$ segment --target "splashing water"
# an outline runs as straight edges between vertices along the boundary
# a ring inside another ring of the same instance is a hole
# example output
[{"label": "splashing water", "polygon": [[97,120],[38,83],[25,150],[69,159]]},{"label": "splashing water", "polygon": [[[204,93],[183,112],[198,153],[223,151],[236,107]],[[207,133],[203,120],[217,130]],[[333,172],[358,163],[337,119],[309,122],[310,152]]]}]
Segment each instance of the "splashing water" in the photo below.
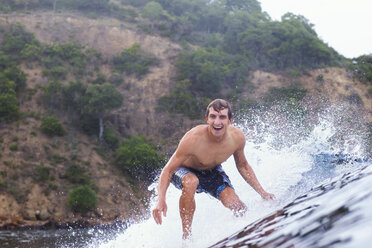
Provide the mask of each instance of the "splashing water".
[{"label": "splashing water", "polygon": [[[245,132],[247,139],[245,154],[259,181],[266,191],[274,193],[277,199],[273,201],[265,201],[242,179],[235,166],[234,160],[230,158],[222,165],[232,182],[238,195],[247,206],[248,210],[244,217],[237,218],[217,200],[205,194],[199,194],[195,195],[196,207],[192,229],[192,239],[186,243],[187,247],[207,247],[214,244],[219,240],[237,232],[248,224],[260,219],[276,211],[317,185],[354,169],[356,165],[352,163],[343,163],[341,167],[334,163],[330,163],[329,160],[344,159],[337,154],[344,154],[348,157],[362,158],[364,153],[363,136],[357,132],[350,132],[345,135],[340,127],[346,125],[340,121],[339,111],[333,110],[333,115],[320,115],[312,126],[299,124],[297,120],[293,122],[287,120],[286,125],[278,126],[277,122],[281,117],[276,116],[271,113],[251,115],[249,123],[241,120],[238,126]],[[138,223],[133,224],[113,240],[98,246],[102,248],[131,247],[181,247],[186,244],[182,241],[181,220],[179,216],[178,202],[181,192],[172,185],[170,185],[167,192],[167,199],[168,211],[162,225],[157,225],[153,219],[149,216]],[[151,204],[151,209],[155,204],[156,197],[152,197]],[[157,182],[150,186],[151,191],[157,187]]]}]

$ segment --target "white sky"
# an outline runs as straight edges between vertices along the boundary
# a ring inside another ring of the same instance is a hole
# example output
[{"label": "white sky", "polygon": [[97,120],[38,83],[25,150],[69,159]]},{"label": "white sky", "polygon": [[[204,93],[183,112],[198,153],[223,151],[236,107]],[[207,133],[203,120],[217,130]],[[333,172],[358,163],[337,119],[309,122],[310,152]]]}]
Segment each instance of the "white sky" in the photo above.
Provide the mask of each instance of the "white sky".
[{"label": "white sky", "polygon": [[372,0],[258,0],[261,4],[262,10],[267,12],[273,20],[280,20],[281,16],[288,12],[298,15],[302,15],[309,20],[310,23],[314,24],[314,29],[322,40],[339,53],[348,58],[357,57],[364,54],[372,54]]}]

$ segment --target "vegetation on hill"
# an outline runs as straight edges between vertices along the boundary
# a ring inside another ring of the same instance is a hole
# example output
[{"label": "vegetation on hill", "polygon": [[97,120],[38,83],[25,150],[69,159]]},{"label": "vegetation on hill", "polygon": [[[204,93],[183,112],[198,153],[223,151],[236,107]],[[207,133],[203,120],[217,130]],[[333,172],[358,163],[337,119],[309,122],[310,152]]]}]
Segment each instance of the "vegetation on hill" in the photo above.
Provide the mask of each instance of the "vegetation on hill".
[{"label": "vegetation on hill", "polygon": [[[12,61],[9,55],[3,51],[0,50],[0,112],[0,121],[5,120],[9,120],[13,119],[18,116],[19,112],[19,103],[17,97],[26,86],[26,75],[19,67],[14,61]],[[5,50],[7,48],[4,46]]]},{"label": "vegetation on hill", "polygon": [[[150,180],[164,159],[162,154],[146,138],[128,137],[128,141],[110,128],[104,128],[105,120],[112,110],[121,106],[124,100],[122,95],[117,88],[127,76],[132,75],[138,78],[145,76],[149,72],[149,67],[158,65],[154,55],[145,53],[137,43],[116,56],[105,60],[98,51],[81,45],[75,41],[64,43],[58,43],[46,44],[39,41],[20,24],[16,23],[5,27],[0,27],[1,36],[0,43],[0,123],[9,123],[19,121],[24,121],[27,116],[40,120],[39,130],[51,140],[55,137],[67,137],[73,135],[70,131],[76,129],[98,137],[97,149],[108,161],[113,160],[112,164],[120,166],[124,160],[128,169],[122,169],[123,174],[133,178],[132,182],[139,180]],[[19,203],[25,203],[28,192],[18,186],[17,181],[22,180],[20,174],[27,172],[42,187],[46,196],[52,191],[67,187],[60,185],[60,177],[70,191],[66,205],[74,212],[84,212],[94,210],[98,203],[99,187],[93,183],[92,175],[86,171],[84,163],[73,148],[68,156],[63,156],[58,153],[59,145],[44,145],[44,150],[47,155],[47,159],[35,164],[27,161],[15,162],[9,160],[1,161],[12,172],[2,171],[3,175],[0,179],[0,192],[5,192],[14,196]],[[32,89],[27,83],[27,75],[23,72],[22,67],[39,70],[46,82],[37,84]],[[44,111],[29,113],[19,111],[22,100],[31,101],[32,97]],[[9,148],[11,153],[16,153],[19,149],[19,140],[17,136]],[[103,65],[112,70],[105,74],[100,71]],[[125,153],[118,151],[119,146],[127,147]],[[63,163],[64,168],[61,172],[56,166]],[[37,136],[37,131],[33,130],[30,135]],[[128,161],[136,161],[133,165],[128,165]],[[136,138],[139,142],[130,142]],[[55,176],[59,173],[66,176]],[[32,160],[33,154],[28,154]],[[131,146],[126,145],[129,141]],[[13,174],[18,176],[8,176]]]},{"label": "vegetation on hill", "polygon": [[[199,106],[204,106],[204,103],[217,96],[229,98],[235,100],[239,98],[239,92],[250,83],[247,79],[250,71],[257,69],[269,71],[297,70],[300,72],[304,70],[343,63],[343,58],[325,43],[319,39],[308,20],[302,16],[297,16],[289,13],[283,16],[281,21],[272,21],[261,9],[259,2],[254,0],[222,1],[193,1],[175,0],[171,1],[160,0],[156,2],[162,7],[161,14],[151,17],[151,31],[178,40],[184,40],[199,46],[195,49],[187,48],[180,54],[176,64],[177,74],[175,78],[175,85],[170,94],[159,100],[160,109],[164,109],[172,113],[181,112],[192,118],[199,118],[202,111]],[[124,2],[147,9],[152,2],[146,1],[135,2],[129,0]]]},{"label": "vegetation on hill", "polygon": [[362,82],[363,82],[372,86],[372,55],[363,55],[353,60],[353,64],[351,65],[351,69],[356,78],[357,78]]}]

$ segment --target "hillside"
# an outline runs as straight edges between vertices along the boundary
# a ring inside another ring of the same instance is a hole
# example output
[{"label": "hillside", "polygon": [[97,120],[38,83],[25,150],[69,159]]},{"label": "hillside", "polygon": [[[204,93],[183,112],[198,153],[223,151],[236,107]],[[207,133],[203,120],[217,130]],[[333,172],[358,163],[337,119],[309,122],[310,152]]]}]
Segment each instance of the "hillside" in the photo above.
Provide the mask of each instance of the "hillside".
[{"label": "hillside", "polygon": [[[68,223],[110,223],[116,220],[124,221],[146,214],[148,195],[147,184],[135,181],[112,164],[115,151],[103,149],[97,139],[97,135],[84,133],[73,123],[71,115],[68,111],[57,111],[42,103],[43,89],[52,81],[43,74],[43,67],[38,64],[28,63],[20,63],[20,68],[27,74],[26,89],[19,97],[19,107],[20,117],[13,121],[1,122],[0,129],[1,140],[0,173],[0,226],[8,228],[29,225],[64,225]],[[75,12],[62,12],[58,13],[46,11],[41,12],[1,14],[0,19],[0,26],[7,28],[18,22],[24,26],[26,31],[34,34],[36,39],[45,44],[64,43],[73,40],[86,47],[93,48],[101,53],[104,61],[109,59],[137,43],[145,51],[154,55],[158,60],[157,65],[151,67],[149,72],[141,78],[130,75],[125,75],[124,83],[118,84],[116,88],[124,98],[123,103],[120,107],[110,112],[105,120],[105,126],[110,128],[123,139],[136,135],[143,135],[153,142],[161,151],[168,155],[173,151],[178,140],[185,131],[203,120],[197,119],[193,120],[183,115],[158,111],[158,100],[172,92],[177,71],[174,65],[183,48],[181,44],[159,35],[145,33],[137,29],[133,24],[108,17],[90,19]],[[299,85],[307,90],[306,97],[319,104],[324,103],[315,99],[325,99],[324,104],[341,103],[361,114],[365,122],[372,122],[372,99],[369,93],[370,86],[359,81],[345,68],[333,66],[306,70],[306,73],[291,73],[287,70],[271,72],[256,67],[251,73],[246,72],[246,80],[250,82],[242,87],[237,104],[248,100],[260,103],[272,88],[289,87],[294,84]],[[86,213],[75,213],[67,207],[67,194],[77,184],[68,178],[68,169],[74,165],[83,169],[82,176],[88,178],[89,183],[93,182],[97,188],[98,204],[94,210]],[[41,131],[42,117],[51,112],[59,118],[66,132],[64,136],[49,137]],[[98,71],[108,78],[113,74],[108,63],[103,63]],[[77,79],[69,72],[63,81],[64,85]],[[90,80],[88,76],[83,78],[84,84]],[[94,76],[98,73],[92,66]]]}]

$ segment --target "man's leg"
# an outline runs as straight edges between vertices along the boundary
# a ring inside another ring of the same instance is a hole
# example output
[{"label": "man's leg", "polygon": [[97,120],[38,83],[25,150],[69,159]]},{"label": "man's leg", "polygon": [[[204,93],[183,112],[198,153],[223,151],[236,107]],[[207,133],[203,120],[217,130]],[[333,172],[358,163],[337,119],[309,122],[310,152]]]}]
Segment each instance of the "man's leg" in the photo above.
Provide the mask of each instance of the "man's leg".
[{"label": "man's leg", "polygon": [[181,218],[182,222],[183,234],[183,239],[188,239],[191,234],[191,227],[194,213],[195,209],[195,203],[194,196],[199,183],[198,179],[195,175],[191,173],[187,173],[186,175],[182,177],[181,181],[183,186],[182,191],[182,192],[179,203],[180,213]]},{"label": "man's leg", "polygon": [[235,192],[234,189],[228,186],[226,186],[226,188],[220,192],[219,199],[221,201],[224,206],[232,210],[234,214],[234,215],[238,217],[243,215],[246,212],[247,208],[245,204],[240,200],[238,196]]}]

